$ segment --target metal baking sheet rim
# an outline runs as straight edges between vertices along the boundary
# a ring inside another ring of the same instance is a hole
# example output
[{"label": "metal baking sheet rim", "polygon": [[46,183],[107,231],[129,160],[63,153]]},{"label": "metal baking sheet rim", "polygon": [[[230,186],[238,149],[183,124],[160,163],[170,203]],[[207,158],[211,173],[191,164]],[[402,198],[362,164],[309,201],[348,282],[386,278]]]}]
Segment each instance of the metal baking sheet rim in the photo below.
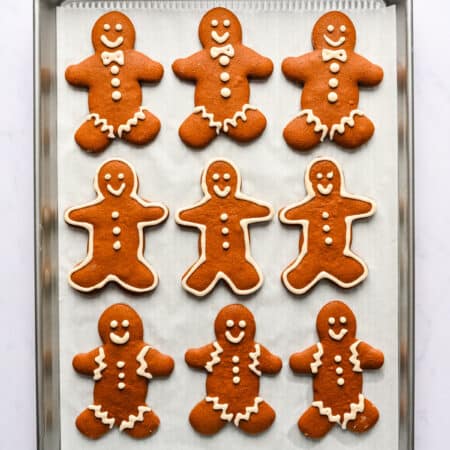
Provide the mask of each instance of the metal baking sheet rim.
[{"label": "metal baking sheet rim", "polygon": [[[35,270],[36,370],[37,420],[37,444],[39,450],[60,449],[59,397],[58,288],[56,275],[58,266],[57,245],[57,184],[52,174],[56,173],[56,123],[57,119],[56,102],[56,8],[64,2],[60,0],[34,0],[34,105],[35,229]],[[412,0],[387,0],[386,5],[396,5],[397,12],[398,109],[399,127],[398,131],[399,149],[399,304],[399,343],[400,347],[399,366],[399,450],[414,449],[414,223],[413,110],[412,91],[413,87],[412,20]]]}]

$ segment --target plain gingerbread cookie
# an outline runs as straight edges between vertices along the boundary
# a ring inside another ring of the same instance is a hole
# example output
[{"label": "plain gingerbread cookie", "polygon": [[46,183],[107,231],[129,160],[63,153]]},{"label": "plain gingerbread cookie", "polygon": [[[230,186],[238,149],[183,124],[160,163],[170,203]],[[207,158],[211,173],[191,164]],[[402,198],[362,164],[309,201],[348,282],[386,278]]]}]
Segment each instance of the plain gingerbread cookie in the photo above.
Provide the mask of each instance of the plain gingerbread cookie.
[{"label": "plain gingerbread cookie", "polygon": [[324,436],[330,431],[334,424],[338,424],[342,429],[358,433],[366,432],[375,425],[379,417],[378,409],[362,394],[363,370],[368,369],[378,369],[383,365],[384,357],[382,352],[361,341],[356,338],[356,319],[350,308],[344,303],[340,301],[332,301],[323,307],[317,316],[317,330],[320,341],[311,347],[301,352],[293,354],[290,359],[290,368],[297,373],[312,373],[314,378],[313,384],[314,394],[312,405],[300,418],[298,422],[299,429],[305,436],[316,439]]},{"label": "plain gingerbread cookie", "polygon": [[276,374],[281,370],[282,362],[280,358],[272,354],[262,345],[254,341],[256,326],[252,313],[243,305],[233,304],[222,309],[217,316],[215,322],[216,341],[203,347],[188,350],[185,355],[185,359],[188,365],[194,368],[203,369],[207,372],[206,389],[206,397],[196,405],[190,414],[189,420],[193,428],[201,434],[210,435],[214,434],[221,430],[228,422],[246,432],[252,434],[260,433],[270,427],[275,419],[275,412],[272,408],[259,394],[259,378],[263,373]]},{"label": "plain gingerbread cookie", "polygon": [[301,99],[301,111],[286,127],[283,134],[286,141],[292,148],[299,150],[310,150],[321,142],[328,136],[330,140],[343,147],[352,149],[360,146],[369,140],[374,132],[374,125],[362,110],[358,109],[359,95],[359,86],[375,86],[383,80],[383,69],[354,52],[356,41],[356,30],[350,18],[341,12],[333,11],[322,16],[315,25],[312,34],[313,52],[297,57],[286,58],[282,64],[282,72],[290,79],[304,84]]},{"label": "plain gingerbread cookie", "polygon": [[92,32],[92,42],[96,53],[80,63],[68,67],[65,73],[66,80],[72,85],[89,89],[89,109],[90,113],[75,135],[75,139],[81,148],[89,152],[99,152],[105,150],[116,136],[134,144],[143,145],[154,139],[160,130],[160,121],[142,105],[142,93],[140,82],[158,82],[163,76],[163,66],[134,49],[135,37],[135,29],[129,18],[121,12],[114,11],[104,14],[95,22]]},{"label": "plain gingerbread cookie", "polygon": [[106,309],[101,316],[98,323],[98,330],[103,344],[87,353],[76,355],[73,360],[73,368],[81,374],[91,376],[95,382],[93,401],[76,419],[76,426],[81,433],[92,439],[98,439],[115,426],[135,438],[143,438],[155,433],[160,422],[158,417],[146,403],[148,384],[153,377],[168,376],[173,370],[174,362],[171,357],[163,354],[143,341],[143,326],[140,316],[127,304],[115,304]]},{"label": "plain gingerbread cookie", "polygon": [[274,69],[272,61],[242,44],[242,29],[238,18],[229,9],[218,7],[207,12],[201,20],[198,32],[203,49],[187,58],[176,60],[171,67],[179,78],[196,82],[194,112],[184,121],[179,130],[180,138],[188,145],[195,148],[203,148],[222,132],[241,142],[248,142],[258,137],[266,128],[266,118],[256,107],[249,103],[250,95],[249,78],[268,78]]}]

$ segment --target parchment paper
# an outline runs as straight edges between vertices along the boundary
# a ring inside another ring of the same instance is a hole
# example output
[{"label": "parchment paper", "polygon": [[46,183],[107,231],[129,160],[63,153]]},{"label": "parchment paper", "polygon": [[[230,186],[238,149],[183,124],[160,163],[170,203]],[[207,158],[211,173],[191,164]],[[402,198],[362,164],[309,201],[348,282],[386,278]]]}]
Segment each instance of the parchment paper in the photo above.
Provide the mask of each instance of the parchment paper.
[{"label": "parchment paper", "polygon": [[[222,135],[204,150],[196,151],[184,146],[177,134],[178,127],[193,110],[194,84],[179,82],[170,68],[172,61],[201,49],[196,32],[200,18],[215,2],[152,2],[148,8],[141,1],[131,9],[122,1],[119,6],[133,21],[137,32],[136,49],[164,64],[165,76],[158,86],[143,86],[144,102],[162,122],[161,132],[154,142],[142,148],[135,148],[117,139],[103,154],[93,156],[82,151],[74,141],[73,135],[88,113],[87,91],[73,88],[64,79],[64,69],[93,53],[90,36],[93,23],[113,2],[101,2],[103,8],[66,6],[58,8],[58,133],[60,346],[62,450],[151,448],[155,450],[228,449],[362,449],[396,449],[398,444],[398,381],[397,282],[398,276],[397,243],[398,202],[397,187],[397,134],[395,8],[352,9],[349,13],[358,32],[356,51],[384,68],[385,77],[380,87],[361,91],[360,106],[375,123],[376,132],[369,144],[353,152],[343,150],[327,141],[312,152],[302,154],[291,150],[282,139],[282,130],[299,110],[300,88],[285,79],[280,68],[283,57],[311,52],[310,36],[313,25],[323,11],[313,10],[314,2],[220,2],[225,6],[232,6],[241,20],[245,44],[273,60],[274,72],[268,81],[251,83],[251,102],[267,116],[268,126],[262,137],[249,145],[241,146]],[[348,192],[375,199],[378,212],[369,220],[355,222],[352,248],[369,265],[368,279],[354,289],[344,290],[324,280],[306,295],[298,297],[290,295],[280,282],[280,273],[297,254],[299,234],[298,228],[283,226],[275,218],[269,225],[251,226],[252,254],[265,275],[265,282],[261,290],[249,298],[237,298],[222,284],[207,297],[199,300],[184,292],[180,283],[181,276],[197,257],[197,234],[177,226],[174,221],[174,212],[201,199],[200,174],[206,163],[218,155],[230,158],[240,168],[245,194],[270,202],[277,209],[304,198],[304,170],[313,157],[332,156],[342,165]],[[68,226],[63,219],[63,212],[68,207],[85,203],[94,198],[93,179],[99,165],[110,157],[121,157],[133,164],[140,180],[140,194],[144,197],[165,203],[172,213],[163,226],[147,228],[145,256],[160,275],[160,285],[153,293],[134,296],[112,284],[93,294],[80,294],[68,285],[67,276],[73,266],[86,256],[87,232]],[[101,344],[97,331],[97,320],[105,308],[116,302],[127,302],[143,317],[145,328],[145,340],[175,358],[176,366],[171,378],[151,380],[147,401],[161,419],[160,429],[153,437],[138,442],[114,429],[99,441],[90,441],[80,434],[74,424],[76,416],[92,402],[93,379],[76,374],[71,364],[74,354],[95,348]],[[190,427],[188,416],[191,409],[205,394],[205,373],[191,369],[183,362],[186,348],[201,346],[214,340],[213,321],[220,308],[233,302],[241,302],[251,309],[257,321],[257,340],[282,357],[285,366],[279,376],[262,376],[260,393],[277,412],[276,422],[268,431],[258,436],[248,436],[229,424],[213,438],[201,437]],[[364,393],[380,410],[380,420],[373,430],[363,435],[353,435],[336,427],[320,442],[309,441],[297,430],[297,420],[312,401],[312,377],[294,375],[287,364],[290,354],[316,343],[315,319],[320,308],[330,299],[342,299],[350,305],[358,318],[358,337],[385,351],[385,364],[382,370],[364,373]]]}]

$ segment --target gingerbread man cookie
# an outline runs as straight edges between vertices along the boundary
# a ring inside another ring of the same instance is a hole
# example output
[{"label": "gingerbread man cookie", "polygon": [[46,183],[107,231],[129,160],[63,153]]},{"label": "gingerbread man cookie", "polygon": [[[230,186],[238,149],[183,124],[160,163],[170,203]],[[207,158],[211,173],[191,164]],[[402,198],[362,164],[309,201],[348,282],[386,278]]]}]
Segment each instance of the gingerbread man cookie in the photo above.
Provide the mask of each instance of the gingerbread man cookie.
[{"label": "gingerbread man cookie", "polygon": [[163,204],[145,201],[137,195],[138,181],[135,171],[126,161],[117,158],[106,161],[98,170],[95,180],[96,199],[88,204],[71,208],[65,212],[65,221],[71,225],[84,228],[89,231],[88,252],[86,258],[73,269],[69,276],[69,284],[78,291],[87,292],[101,288],[110,281],[115,281],[123,287],[134,292],[143,292],[153,290],[158,282],[158,277],[144,257],[144,228],[158,224],[168,217],[168,210]]},{"label": "gingerbread man cookie", "polygon": [[276,374],[281,370],[282,362],[280,358],[272,354],[262,345],[254,341],[256,326],[252,313],[244,306],[237,304],[232,304],[222,309],[217,316],[215,322],[216,341],[203,347],[188,350],[185,355],[185,359],[188,365],[195,368],[205,369],[207,373],[206,388],[207,393],[205,399],[198,403],[191,412],[189,419],[192,426],[197,432],[207,435],[215,434],[229,422],[246,432],[253,434],[261,432],[270,427],[275,419],[275,411],[259,395],[259,378],[263,373]]},{"label": "gingerbread man cookie", "polygon": [[362,394],[362,373],[364,369],[378,369],[383,365],[384,357],[382,352],[359,340],[355,337],[356,329],[356,319],[350,308],[341,301],[332,301],[323,307],[317,316],[317,330],[320,342],[301,352],[293,354],[290,359],[290,368],[297,373],[311,373],[314,377],[313,385],[314,395],[312,405],[299,419],[298,426],[302,433],[311,438],[320,438],[324,436],[330,431],[334,424],[339,424],[341,428],[357,433],[368,431],[377,422],[379,415],[377,408]]},{"label": "gingerbread man cookie", "polygon": [[249,103],[250,91],[248,78],[268,78],[274,69],[272,61],[242,44],[242,29],[238,18],[228,9],[220,7],[209,10],[203,17],[200,23],[198,32],[203,49],[187,58],[175,60],[172,67],[178,77],[196,82],[195,95],[195,107],[193,113],[184,121],[179,130],[180,137],[188,145],[195,148],[203,148],[222,132],[241,142],[247,142],[256,138],[264,131],[266,124],[265,116]]},{"label": "gingerbread man cookie", "polygon": [[196,263],[188,269],[182,278],[182,284],[185,289],[194,295],[203,296],[209,293],[215,286],[220,279],[224,280],[236,294],[245,295],[256,291],[261,285],[264,277],[250,254],[250,241],[248,225],[253,223],[270,220],[273,216],[273,210],[270,205],[264,202],[250,198],[241,193],[241,179],[239,171],[230,161],[220,158],[209,163],[202,175],[202,189],[204,193],[203,199],[192,207],[179,211],[176,216],[177,224],[198,228],[201,233],[199,247],[200,257]]},{"label": "gingerbread man cookie", "polygon": [[367,142],[374,134],[374,125],[358,107],[359,97],[359,86],[375,86],[383,80],[383,69],[354,52],[356,41],[356,30],[350,18],[341,12],[333,11],[322,16],[315,25],[312,34],[313,52],[297,57],[286,58],[282,64],[282,71],[290,79],[304,84],[301,100],[301,111],[286,127],[283,134],[286,141],[293,149],[304,150],[312,149],[327,137],[342,147],[353,149]]},{"label": "gingerbread man cookie", "polygon": [[92,439],[98,439],[115,426],[135,438],[144,438],[155,432],[160,422],[158,417],[146,403],[148,383],[153,376],[168,376],[173,370],[174,362],[171,357],[163,354],[143,341],[143,326],[140,316],[127,304],[115,304],[106,309],[101,316],[98,323],[98,329],[103,345],[87,353],[76,355],[73,360],[73,368],[81,374],[91,376],[95,382],[93,404],[89,405],[76,419],[76,426],[81,433]]},{"label": "gingerbread man cookie", "polygon": [[90,152],[100,152],[107,148],[111,141],[117,137],[122,138],[133,144],[142,145],[152,141],[160,130],[160,121],[142,105],[142,94],[140,82],[158,82],[163,76],[163,66],[134,49],[135,37],[135,29],[129,18],[121,12],[114,11],[105,14],[96,21],[92,31],[92,42],[96,53],[80,63],[68,67],[65,73],[66,80],[72,85],[89,88],[89,109],[90,113],[75,135],[75,139],[81,148]]},{"label": "gingerbread man cookie", "polygon": [[352,235],[352,222],[357,219],[368,217],[375,213],[375,204],[368,199],[351,195],[345,191],[343,174],[336,161],[330,158],[319,158],[311,162],[306,171],[305,180],[307,196],[302,202],[286,207],[279,212],[280,221],[287,224],[301,225],[302,229],[299,246],[301,254],[282,272],[282,281],[290,292],[297,294],[303,294],[323,278],[329,279],[343,288],[350,288],[361,282],[367,277],[368,269],[362,260],[350,250]]}]

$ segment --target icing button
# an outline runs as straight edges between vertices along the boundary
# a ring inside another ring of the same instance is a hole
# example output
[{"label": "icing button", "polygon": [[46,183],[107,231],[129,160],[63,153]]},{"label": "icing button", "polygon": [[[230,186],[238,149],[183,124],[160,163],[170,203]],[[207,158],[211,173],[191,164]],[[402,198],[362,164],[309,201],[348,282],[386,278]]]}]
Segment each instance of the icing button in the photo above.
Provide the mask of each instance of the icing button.
[{"label": "icing button", "polygon": [[119,368],[123,368],[125,366],[125,362],[123,361],[118,361],[116,364],[117,367]]},{"label": "icing button", "polygon": [[345,382],[343,378],[338,378],[337,383],[339,386],[343,386]]},{"label": "icing button", "polygon": [[329,87],[334,89],[338,87],[339,83],[338,79],[334,78],[330,78],[328,83]]},{"label": "icing button", "polygon": [[125,373],[121,372],[118,374],[118,378],[120,379],[124,379],[125,377]]},{"label": "icing button", "polygon": [[121,228],[117,226],[113,228],[113,234],[115,235],[119,235],[121,232]]},{"label": "icing button", "polygon": [[336,363],[340,363],[342,360],[342,356],[340,355],[335,355],[334,360]]},{"label": "icing button", "polygon": [[228,88],[222,88],[220,92],[221,92],[221,96],[225,98],[229,98],[231,95],[231,90]]},{"label": "icing button", "polygon": [[222,235],[228,235],[229,233],[229,229],[227,227],[223,227],[221,231]]},{"label": "icing button", "polygon": [[232,368],[232,372],[235,374],[237,374],[241,371],[240,370],[238,366],[236,366]]},{"label": "icing button", "polygon": [[322,228],[325,233],[328,233],[330,230],[331,229],[329,225],[324,225]]},{"label": "icing button", "polygon": [[328,219],[329,217],[329,213],[327,212],[322,212],[322,218],[324,219]]},{"label": "icing button", "polygon": [[120,79],[115,77],[116,78],[112,78],[111,83],[112,86],[115,87],[119,87],[120,85]]},{"label": "icing button", "polygon": [[221,57],[220,55],[219,61],[220,65],[225,66],[227,66],[230,62],[230,58],[227,56],[226,55],[222,55]]},{"label": "icing button", "polygon": [[239,384],[240,382],[240,378],[239,376],[235,376],[234,378],[233,376],[233,383],[235,384]]},{"label": "icing button", "polygon": [[338,73],[340,70],[340,65],[337,63],[333,62],[330,66],[330,71],[333,73]]},{"label": "icing button", "polygon": [[230,80],[230,74],[227,72],[222,72],[220,75],[220,79],[222,82],[226,82]]},{"label": "icing button", "polygon": [[220,216],[220,220],[223,222],[227,221],[229,217],[227,213],[222,213]]},{"label": "icing button", "polygon": [[117,386],[119,390],[123,390],[125,387],[125,383],[121,382],[117,384]]},{"label": "icing button", "polygon": [[113,244],[113,249],[117,251],[120,250],[121,246],[121,242],[117,240],[117,242],[116,240]]},{"label": "icing button", "polygon": [[327,237],[325,240],[325,244],[327,245],[331,245],[333,241],[334,240],[330,237]]},{"label": "icing button", "polygon": [[224,250],[228,250],[230,247],[230,243],[228,241],[224,241],[226,242],[223,242],[222,246]]},{"label": "icing button", "polygon": [[112,94],[112,99],[115,101],[119,101],[121,99],[122,95],[120,92],[121,91],[114,91]]},{"label": "icing button", "polygon": [[117,65],[113,65],[110,70],[110,71],[113,75],[117,75],[120,71],[119,67]]},{"label": "icing button", "polygon": [[240,359],[239,356],[235,355],[232,358],[232,362],[236,364],[239,363]]},{"label": "icing button", "polygon": [[343,368],[341,367],[337,367],[336,370],[336,374],[338,375],[342,375],[343,373]]},{"label": "icing button", "polygon": [[119,218],[119,212],[117,211],[113,211],[111,215],[112,219],[116,219]]},{"label": "icing button", "polygon": [[328,95],[328,101],[331,103],[336,103],[338,99],[338,94],[337,96],[336,92],[330,92]]}]

